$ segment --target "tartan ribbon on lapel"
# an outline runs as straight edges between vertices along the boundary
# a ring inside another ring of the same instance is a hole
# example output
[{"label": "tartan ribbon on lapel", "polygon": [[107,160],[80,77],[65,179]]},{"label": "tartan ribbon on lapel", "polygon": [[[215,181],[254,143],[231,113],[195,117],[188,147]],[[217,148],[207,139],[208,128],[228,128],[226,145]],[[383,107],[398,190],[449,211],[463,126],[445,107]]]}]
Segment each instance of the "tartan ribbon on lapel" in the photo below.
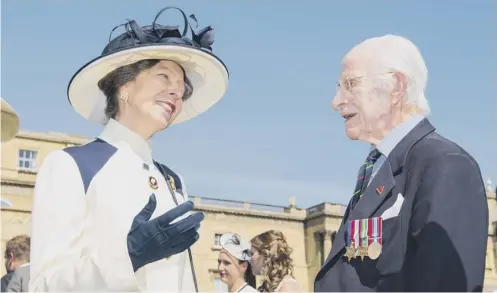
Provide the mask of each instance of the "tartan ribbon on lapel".
[{"label": "tartan ribbon on lapel", "polygon": [[351,207],[350,210],[352,211],[364,193],[367,187],[372,174],[373,166],[376,161],[380,158],[381,154],[375,147],[369,154],[365,162],[361,166],[359,170],[358,177],[356,185],[351,203]]}]

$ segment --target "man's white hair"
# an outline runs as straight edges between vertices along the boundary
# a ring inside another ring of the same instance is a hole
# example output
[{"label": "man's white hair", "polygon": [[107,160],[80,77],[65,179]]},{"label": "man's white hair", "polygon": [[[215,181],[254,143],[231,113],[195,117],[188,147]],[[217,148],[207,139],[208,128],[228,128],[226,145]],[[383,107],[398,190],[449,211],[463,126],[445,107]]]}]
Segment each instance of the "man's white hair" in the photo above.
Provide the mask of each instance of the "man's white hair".
[{"label": "man's white hair", "polygon": [[422,115],[429,116],[431,111],[425,93],[428,77],[428,72],[423,58],[418,48],[408,39],[400,36],[388,34],[383,36],[371,38],[364,41],[353,48],[348,55],[354,51],[365,50],[369,56],[377,60],[376,62],[383,70],[400,72],[406,76],[407,80],[406,99],[407,103],[418,108]]}]

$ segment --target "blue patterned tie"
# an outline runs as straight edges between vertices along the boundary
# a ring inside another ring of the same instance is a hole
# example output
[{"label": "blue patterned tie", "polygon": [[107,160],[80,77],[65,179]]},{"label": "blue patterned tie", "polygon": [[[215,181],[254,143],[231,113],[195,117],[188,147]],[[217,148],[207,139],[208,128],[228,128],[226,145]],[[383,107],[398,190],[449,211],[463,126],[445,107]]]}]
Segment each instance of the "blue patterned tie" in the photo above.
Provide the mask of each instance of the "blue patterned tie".
[{"label": "blue patterned tie", "polygon": [[366,160],[362,165],[359,171],[358,175],[358,179],[356,185],[351,203],[350,211],[352,211],[355,207],[358,202],[363,195],[367,187],[372,174],[373,167],[374,163],[378,160],[381,154],[375,147],[369,154]]}]

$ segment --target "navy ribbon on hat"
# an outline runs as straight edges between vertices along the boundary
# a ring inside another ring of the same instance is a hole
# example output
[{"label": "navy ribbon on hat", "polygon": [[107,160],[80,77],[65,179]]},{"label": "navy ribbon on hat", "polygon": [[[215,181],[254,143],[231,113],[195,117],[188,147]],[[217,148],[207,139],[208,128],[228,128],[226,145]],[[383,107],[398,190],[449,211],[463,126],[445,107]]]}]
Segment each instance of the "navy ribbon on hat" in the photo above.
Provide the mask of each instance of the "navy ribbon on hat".
[{"label": "navy ribbon on hat", "polygon": [[[135,20],[128,20],[128,22],[117,26],[111,31],[109,38],[109,43],[102,52],[102,56],[116,52],[125,49],[129,49],[136,46],[165,44],[189,46],[195,48],[208,50],[212,52],[212,45],[214,41],[214,30],[210,25],[196,32],[193,28],[185,13],[180,8],[170,6],[162,9],[156,16],[152,24],[147,26],[140,27]],[[170,9],[175,9],[182,13],[184,20],[184,28],[181,34],[179,30],[179,26],[166,26],[157,24],[157,20],[162,13]],[[112,34],[116,29],[123,26],[125,26],[126,32],[111,40]],[[195,28],[199,27],[196,18],[192,13],[189,18],[195,22]],[[191,38],[187,38],[188,28],[191,33]]]}]

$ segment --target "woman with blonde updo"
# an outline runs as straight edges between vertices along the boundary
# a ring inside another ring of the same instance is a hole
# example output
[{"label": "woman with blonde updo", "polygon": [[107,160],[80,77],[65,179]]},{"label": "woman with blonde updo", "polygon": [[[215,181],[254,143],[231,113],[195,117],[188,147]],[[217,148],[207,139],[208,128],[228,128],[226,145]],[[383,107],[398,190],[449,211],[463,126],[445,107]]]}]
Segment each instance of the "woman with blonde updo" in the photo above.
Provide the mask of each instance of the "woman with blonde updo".
[{"label": "woman with blonde updo", "polygon": [[254,237],[251,241],[251,264],[254,275],[260,275],[262,283],[257,290],[261,292],[301,292],[300,285],[293,275],[293,261],[291,257],[292,249],[288,244],[284,235],[280,231],[270,230]]}]

